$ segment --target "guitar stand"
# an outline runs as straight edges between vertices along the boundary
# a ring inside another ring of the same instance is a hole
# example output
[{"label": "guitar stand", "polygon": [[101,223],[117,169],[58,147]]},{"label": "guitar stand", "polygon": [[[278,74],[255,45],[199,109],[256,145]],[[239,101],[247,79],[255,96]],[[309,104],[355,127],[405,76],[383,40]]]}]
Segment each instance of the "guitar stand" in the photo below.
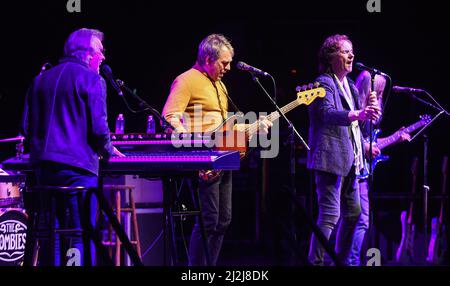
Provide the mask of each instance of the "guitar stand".
[{"label": "guitar stand", "polygon": [[[425,134],[423,134],[424,143],[423,150],[424,161],[423,178],[423,223],[424,245],[424,249],[425,253],[424,257],[425,261],[427,256],[428,236],[428,193],[430,190],[428,183],[428,136]],[[427,128],[438,118],[443,114],[449,116],[450,114],[426,91],[422,91],[438,106],[436,106],[424,100],[420,99],[416,97],[412,94],[413,98],[424,104],[433,108],[440,111],[432,120],[425,125],[411,138],[410,142],[412,141]]]},{"label": "guitar stand", "polygon": [[[430,187],[428,184],[428,145],[429,141],[428,136],[429,135],[423,134],[423,181],[423,230],[424,256],[425,261],[427,256],[428,236],[428,192],[430,191]],[[446,111],[442,109],[432,120],[425,125],[411,138],[410,142],[412,141],[427,128],[442,114],[446,113]]]},{"label": "guitar stand", "polygon": [[428,136],[425,134],[423,134],[424,144],[424,152],[423,157],[424,155],[423,180],[423,227],[424,243],[425,259],[426,259],[428,252],[427,253],[428,239],[428,193],[430,190],[428,183]]}]

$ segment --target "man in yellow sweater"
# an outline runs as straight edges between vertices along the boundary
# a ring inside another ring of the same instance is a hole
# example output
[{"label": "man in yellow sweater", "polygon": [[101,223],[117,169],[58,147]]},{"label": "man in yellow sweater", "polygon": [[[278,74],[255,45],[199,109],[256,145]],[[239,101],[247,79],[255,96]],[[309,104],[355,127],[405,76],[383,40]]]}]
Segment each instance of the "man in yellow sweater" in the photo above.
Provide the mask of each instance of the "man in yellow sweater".
[{"label": "man in yellow sweater", "polygon": [[[163,114],[167,121],[174,127],[176,132],[202,132],[214,130],[227,118],[228,106],[228,96],[226,87],[221,80],[225,73],[230,70],[234,50],[227,38],[219,34],[210,34],[199,44],[196,64],[192,68],[178,76],[172,84],[169,96],[163,110]],[[211,182],[199,181],[199,193],[211,266],[216,265],[225,233],[231,221],[231,211],[232,175],[231,171],[223,171],[217,180]],[[189,249],[189,265],[196,266],[202,266],[207,264],[199,223],[197,219],[192,232]],[[266,133],[273,123],[261,117],[258,129]]]}]

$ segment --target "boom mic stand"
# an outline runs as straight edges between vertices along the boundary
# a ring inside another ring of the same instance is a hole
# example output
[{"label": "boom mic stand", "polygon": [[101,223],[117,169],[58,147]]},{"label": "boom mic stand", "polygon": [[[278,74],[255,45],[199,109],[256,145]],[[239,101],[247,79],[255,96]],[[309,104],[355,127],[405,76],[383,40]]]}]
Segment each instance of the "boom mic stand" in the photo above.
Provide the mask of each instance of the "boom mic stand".
[{"label": "boom mic stand", "polygon": [[[294,202],[296,206],[300,209],[300,214],[304,216],[306,221],[307,221],[313,232],[328,254],[333,261],[337,266],[341,266],[343,264],[339,260],[335,252],[330,246],[329,242],[322,232],[304,210],[302,206],[297,201],[295,195],[293,199],[291,193],[291,198]],[[291,122],[285,115],[281,110],[274,100],[269,94],[260,82],[258,78],[255,73],[252,73],[252,78],[263,91],[264,93],[269,99],[272,104],[276,109],[280,115],[285,120],[292,131],[300,140],[307,150],[311,150],[302,137]],[[291,173],[296,170],[291,166]]]},{"label": "boom mic stand", "polygon": [[[142,111],[146,110],[150,110],[159,120],[162,131],[170,133],[176,129],[155,109],[151,106],[128,87],[124,83],[121,79],[115,79],[120,88],[122,88],[129,94],[139,101],[139,106],[145,107]],[[164,237],[163,239],[164,245],[164,265],[166,265],[166,228],[169,227],[173,238],[174,232],[172,220],[172,198],[167,197],[166,193],[169,193],[169,197],[171,192],[164,192],[163,200],[164,210],[164,221],[163,233]],[[172,190],[171,186],[174,185],[174,181],[171,179],[163,179],[164,189]],[[209,251],[204,243],[207,263],[208,266],[211,265]],[[172,251],[175,256],[175,244],[171,243]],[[206,243],[206,236],[202,238]],[[126,102],[124,96],[123,98]],[[204,235],[204,233],[201,234]]]},{"label": "boom mic stand", "polygon": [[118,79],[116,79],[117,84],[122,88],[129,94],[139,101],[140,106],[142,106],[146,108],[143,110],[148,110],[154,114],[159,120],[160,124],[161,127],[164,132],[170,129],[173,130],[175,129],[156,109],[151,106],[144,100],[140,97],[135,92],[125,85],[125,84],[122,80]]}]

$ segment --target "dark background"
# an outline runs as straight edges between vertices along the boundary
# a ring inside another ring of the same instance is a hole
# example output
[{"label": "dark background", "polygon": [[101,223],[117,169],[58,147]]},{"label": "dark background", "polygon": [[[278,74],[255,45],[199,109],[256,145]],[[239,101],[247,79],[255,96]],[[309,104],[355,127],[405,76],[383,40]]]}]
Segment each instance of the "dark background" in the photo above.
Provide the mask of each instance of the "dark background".
[{"label": "dark background", "polygon": [[[187,1],[180,3],[173,1],[93,1],[81,0],[81,13],[67,13],[65,1],[42,1],[2,3],[0,13],[1,40],[0,97],[0,138],[17,136],[25,93],[31,80],[46,62],[55,65],[62,54],[64,41],[70,32],[82,27],[95,28],[105,32],[106,63],[111,66],[116,77],[121,79],[153,107],[161,111],[174,78],[194,64],[198,43],[209,33],[222,33],[230,39],[235,49],[234,63],[240,60],[269,72],[276,80],[279,91],[278,100],[280,107],[296,98],[295,86],[312,82],[317,75],[317,52],[325,37],[336,33],[348,35],[352,41],[356,56],[355,60],[382,70],[393,78],[393,85],[408,86],[425,89],[445,108],[450,108],[447,91],[450,57],[448,25],[443,1],[381,1],[381,13],[369,13],[366,9],[367,0],[355,1],[269,1],[211,2]],[[252,172],[248,160],[243,162],[243,171],[235,174],[235,197],[234,220],[227,242],[264,241],[264,222],[270,221],[271,213],[265,213],[265,192],[277,192],[276,188],[266,188],[259,178],[256,185],[248,186]],[[375,173],[375,193],[410,193],[410,165],[415,155],[423,165],[423,145],[420,136],[414,142],[394,146],[384,151],[392,157],[390,161],[378,166]],[[237,70],[233,64],[232,71],[223,78],[233,99],[242,111],[270,112],[274,110],[265,96],[247,73]],[[399,128],[416,122],[420,114],[436,112],[411,99],[406,94],[392,94],[387,103],[381,127],[384,135],[389,135]],[[429,138],[429,184],[433,195],[440,190],[442,156],[448,155],[449,120],[442,116],[426,132]],[[399,211],[409,205],[406,199],[379,199],[375,204],[381,215],[378,225],[388,239],[399,242],[400,237]],[[134,114],[128,111],[121,100],[109,89],[108,106],[110,128],[114,128],[114,121],[118,113],[124,113],[126,120],[126,132],[144,132],[148,113]],[[313,200],[309,175],[302,161],[306,153],[297,141],[297,194],[307,202]],[[273,170],[287,170],[288,160],[281,156],[277,159],[265,163],[272,167],[266,173],[258,171],[254,174],[271,182],[284,183],[286,178],[277,176]],[[307,140],[308,119],[306,106],[301,106],[287,115]],[[0,160],[14,155],[14,143],[0,144]],[[429,216],[437,214],[436,201],[430,201]],[[267,90],[273,91],[270,80],[261,79]],[[419,168],[418,187],[423,180],[423,168]],[[262,163],[258,161],[252,167],[260,171]],[[263,225],[261,229],[255,228],[255,223]],[[421,212],[419,199],[417,211]],[[356,71],[349,75],[356,78]],[[420,223],[420,212],[416,220]]]}]

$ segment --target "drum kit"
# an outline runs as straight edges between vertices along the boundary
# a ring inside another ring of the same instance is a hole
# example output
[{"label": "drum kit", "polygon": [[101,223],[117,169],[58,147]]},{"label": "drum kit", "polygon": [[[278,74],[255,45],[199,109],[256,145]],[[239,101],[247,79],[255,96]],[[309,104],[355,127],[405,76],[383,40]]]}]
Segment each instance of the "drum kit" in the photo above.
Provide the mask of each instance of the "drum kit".
[{"label": "drum kit", "polygon": [[[27,215],[23,206],[22,191],[25,186],[25,176],[18,174],[11,174],[4,171],[0,167],[0,266],[18,266],[23,264],[26,236],[26,229]],[[16,150],[18,153],[23,152],[23,143],[24,137],[20,136],[12,138],[0,139],[0,143],[9,142],[20,141],[16,146]]]}]

